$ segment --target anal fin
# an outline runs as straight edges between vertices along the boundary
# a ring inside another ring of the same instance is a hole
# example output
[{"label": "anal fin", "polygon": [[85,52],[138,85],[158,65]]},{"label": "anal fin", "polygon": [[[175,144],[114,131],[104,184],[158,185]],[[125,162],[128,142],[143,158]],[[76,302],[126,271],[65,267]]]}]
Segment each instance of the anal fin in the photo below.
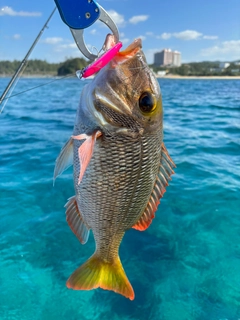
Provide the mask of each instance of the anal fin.
[{"label": "anal fin", "polygon": [[162,143],[161,148],[161,156],[158,175],[157,175],[155,183],[147,205],[139,220],[132,228],[137,229],[135,230],[143,231],[147,229],[151,223],[153,218],[155,217],[155,213],[162,197],[166,190],[165,188],[168,186],[168,181],[171,180],[171,175],[174,173],[173,168],[176,166],[173,161],[169,155],[164,143]]},{"label": "anal fin", "polygon": [[75,195],[74,197],[69,198],[68,201],[65,206],[66,208],[66,219],[70,227],[74,234],[75,234],[82,244],[84,244],[87,242],[89,235],[89,230],[84,222],[84,221],[78,208],[78,207]]}]

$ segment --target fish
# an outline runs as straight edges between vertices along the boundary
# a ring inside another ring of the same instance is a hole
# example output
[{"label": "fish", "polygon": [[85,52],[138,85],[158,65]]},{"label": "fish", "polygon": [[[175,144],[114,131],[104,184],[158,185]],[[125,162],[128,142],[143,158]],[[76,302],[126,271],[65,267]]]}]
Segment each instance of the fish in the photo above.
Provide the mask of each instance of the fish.
[{"label": "fish", "polygon": [[149,67],[142,49],[141,39],[135,39],[125,50],[121,51],[103,68],[96,75],[94,79],[83,88],[74,126],[73,134],[62,149],[56,161],[54,173],[54,180],[67,168],[73,164],[73,175],[75,194],[66,204],[66,219],[72,231],[83,245],[87,242],[90,230],[92,230],[96,246],[94,254],[72,274],[67,281],[67,287],[76,290],[89,290],[99,288],[113,291],[133,300],[135,296],[134,291],[125,272],[119,257],[119,247],[126,231],[132,228],[141,231],[146,230],[155,216],[155,212],[174,172],[175,165],[168,152],[163,142],[163,118],[162,97],[159,85],[152,71]]}]

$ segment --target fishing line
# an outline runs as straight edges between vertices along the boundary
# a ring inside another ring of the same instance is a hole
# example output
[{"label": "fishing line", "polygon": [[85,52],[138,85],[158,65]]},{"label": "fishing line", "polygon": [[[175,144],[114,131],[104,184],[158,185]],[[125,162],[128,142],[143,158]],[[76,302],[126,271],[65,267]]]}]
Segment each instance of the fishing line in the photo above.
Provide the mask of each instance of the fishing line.
[{"label": "fishing line", "polygon": [[2,113],[7,103],[9,98],[11,97],[11,93],[12,93],[20,78],[18,77],[13,84],[10,90],[9,90],[10,92],[9,93],[10,95],[0,100],[2,101],[0,102],[4,101],[3,105],[0,111],[0,115]]},{"label": "fishing line", "polygon": [[143,66],[145,67],[140,67],[130,68],[127,70],[137,70],[142,69],[143,70],[149,67],[147,66]]},{"label": "fishing line", "polygon": [[[42,84],[39,85],[25,90],[9,96],[4,98],[3,100],[2,98],[2,101],[7,100],[13,97],[21,94],[32,90],[38,88],[52,83],[56,81],[61,80],[66,78],[75,77],[75,74],[69,74],[71,75],[67,75],[60,78],[54,79],[46,83]],[[4,107],[3,106],[0,112],[1,113]]]},{"label": "fishing line", "polygon": [[[142,67],[129,68],[128,70],[143,70],[149,67],[147,66],[149,65]],[[133,74],[128,77],[126,77],[122,80],[127,80],[131,78],[135,77],[140,74],[139,73],[139,72],[135,72],[134,74],[132,73]]]},{"label": "fishing line", "polygon": [[[1,114],[3,110],[5,106],[5,105],[10,98],[14,97],[27,92],[46,85],[50,84],[59,80],[61,80],[67,78],[74,77],[77,75],[73,74],[69,74],[71,75],[62,76],[64,77],[54,79],[46,83],[42,84],[39,85],[25,90],[14,94],[9,96],[2,99],[2,101],[7,100],[4,104],[0,111]],[[129,68],[129,70],[135,70],[144,69],[148,67],[147,66],[143,67]],[[127,78],[127,77],[124,79],[128,79],[134,76],[136,76],[137,73],[132,75]],[[99,70],[101,69],[100,67]],[[15,87],[16,83],[14,86]],[[14,89],[13,87],[12,89]]]},{"label": "fishing line", "polygon": [[[48,28],[48,23],[51,19],[56,9],[56,6],[40,31],[36,38],[32,44],[26,55],[22,61],[11,79],[0,98],[0,105],[4,99],[5,100],[5,98],[10,90],[12,92],[11,88],[16,85],[16,80],[17,82],[19,78],[22,73],[26,67],[28,62],[28,59],[30,55],[40,38],[46,28]],[[2,113],[3,110],[5,105],[6,105],[7,101],[5,101],[4,106],[1,109],[0,113]],[[10,98],[10,96],[7,98],[6,99]]]}]

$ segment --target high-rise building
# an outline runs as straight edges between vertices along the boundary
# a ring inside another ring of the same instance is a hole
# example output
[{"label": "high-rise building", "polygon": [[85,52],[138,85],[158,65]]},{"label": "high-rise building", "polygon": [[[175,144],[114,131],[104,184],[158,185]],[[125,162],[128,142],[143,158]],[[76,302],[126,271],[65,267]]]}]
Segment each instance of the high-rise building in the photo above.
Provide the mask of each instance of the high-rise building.
[{"label": "high-rise building", "polygon": [[154,58],[154,64],[160,66],[180,66],[181,64],[181,53],[177,51],[173,51],[170,49],[165,49],[160,52],[155,53]]},{"label": "high-rise building", "polygon": [[173,60],[172,62],[173,66],[181,66],[181,53],[177,51],[173,51]]}]

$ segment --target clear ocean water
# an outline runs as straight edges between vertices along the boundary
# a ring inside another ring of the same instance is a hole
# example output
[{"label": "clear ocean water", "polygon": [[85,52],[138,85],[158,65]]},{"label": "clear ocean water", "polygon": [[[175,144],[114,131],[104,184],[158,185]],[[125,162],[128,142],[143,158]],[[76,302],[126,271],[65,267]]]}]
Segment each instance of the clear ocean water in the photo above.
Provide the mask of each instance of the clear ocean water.
[{"label": "clear ocean water", "polygon": [[[91,320],[95,319],[132,320],[240,320],[240,80],[180,80],[160,79],[164,108],[164,143],[177,166],[176,173],[162,200],[152,224],[146,232],[127,231],[120,248],[120,255],[123,265],[135,291],[135,300],[131,301],[112,292],[99,289],[90,291],[74,291],[66,288],[65,283],[70,274],[94,252],[94,243],[92,235],[87,244],[82,246],[69,228],[65,219],[64,204],[73,194],[72,170],[68,169],[56,182],[54,188],[52,179],[55,162],[61,148],[71,134],[81,90],[85,83],[74,78],[58,81],[23,94],[9,100],[4,112],[0,118],[0,319],[17,320],[46,319]],[[18,92],[45,83],[49,79],[21,79],[14,92]],[[2,78],[0,82],[0,94],[4,89],[9,80]]]}]

